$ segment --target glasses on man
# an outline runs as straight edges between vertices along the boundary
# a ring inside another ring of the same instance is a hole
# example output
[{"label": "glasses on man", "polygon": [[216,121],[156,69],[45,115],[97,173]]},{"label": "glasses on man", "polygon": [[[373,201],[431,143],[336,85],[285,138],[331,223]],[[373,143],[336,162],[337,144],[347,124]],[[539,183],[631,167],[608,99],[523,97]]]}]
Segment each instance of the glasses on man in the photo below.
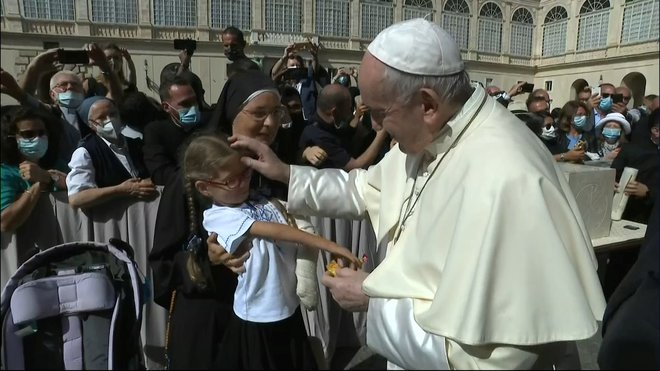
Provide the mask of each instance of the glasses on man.
[{"label": "glasses on man", "polygon": [[219,187],[225,188],[231,190],[238,188],[242,183],[244,181],[249,179],[251,175],[251,169],[247,168],[241,173],[237,175],[221,181],[214,181],[210,179],[204,181],[214,186]]},{"label": "glasses on man", "polygon": [[23,130],[18,132],[18,136],[19,136],[26,139],[30,139],[43,136],[47,134],[45,129],[40,129],[38,130]]},{"label": "glasses on man", "polygon": [[276,123],[281,124],[285,123],[288,119],[288,113],[287,108],[283,105],[281,105],[270,111],[266,110],[259,110],[253,111],[244,109],[241,111],[246,113],[250,116],[257,121],[264,122],[268,117],[272,115],[276,122]]},{"label": "glasses on man", "polygon": [[70,88],[78,88],[82,89],[82,84],[76,81],[64,81],[54,85],[53,90],[66,90]]}]

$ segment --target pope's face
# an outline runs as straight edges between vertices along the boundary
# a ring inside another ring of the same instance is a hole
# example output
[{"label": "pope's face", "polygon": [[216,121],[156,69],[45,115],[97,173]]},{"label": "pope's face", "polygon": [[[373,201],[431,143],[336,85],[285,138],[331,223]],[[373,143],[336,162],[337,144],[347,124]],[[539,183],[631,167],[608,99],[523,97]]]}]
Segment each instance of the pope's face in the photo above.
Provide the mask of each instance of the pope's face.
[{"label": "pope's face", "polygon": [[385,65],[367,52],[362,61],[359,78],[359,84],[363,103],[369,108],[373,128],[376,130],[385,129],[393,139],[397,141],[402,152],[409,154],[420,153],[433,140],[433,136],[424,122],[422,105],[417,103],[415,97],[412,102],[404,105],[389,89],[385,89],[386,85],[384,79]]}]

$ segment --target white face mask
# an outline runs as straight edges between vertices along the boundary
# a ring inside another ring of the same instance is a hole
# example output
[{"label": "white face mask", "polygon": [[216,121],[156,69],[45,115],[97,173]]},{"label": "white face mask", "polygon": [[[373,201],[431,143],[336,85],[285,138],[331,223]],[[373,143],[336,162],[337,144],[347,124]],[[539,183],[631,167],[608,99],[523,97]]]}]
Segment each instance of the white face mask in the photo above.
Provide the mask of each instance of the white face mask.
[{"label": "white face mask", "polygon": [[550,128],[547,128],[544,126],[543,125],[541,137],[548,140],[556,138],[556,134],[554,126],[550,126]]},{"label": "white face mask", "polygon": [[99,125],[97,127],[97,133],[103,138],[109,141],[116,141],[119,137],[121,130],[121,125],[118,117],[110,117],[103,122],[103,126]]}]

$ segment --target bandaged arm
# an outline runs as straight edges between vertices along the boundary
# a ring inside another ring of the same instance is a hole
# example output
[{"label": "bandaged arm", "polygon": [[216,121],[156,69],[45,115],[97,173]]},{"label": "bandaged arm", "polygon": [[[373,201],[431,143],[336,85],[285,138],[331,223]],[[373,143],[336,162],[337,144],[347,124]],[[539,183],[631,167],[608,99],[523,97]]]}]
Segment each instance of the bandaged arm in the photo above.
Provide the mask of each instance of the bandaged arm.
[{"label": "bandaged arm", "polygon": [[371,298],[367,315],[367,345],[390,362],[405,369],[530,369],[536,362],[544,346],[531,346],[519,347],[502,344],[472,346],[463,344],[442,336],[427,332],[420,327],[414,319],[412,299],[393,299]]}]

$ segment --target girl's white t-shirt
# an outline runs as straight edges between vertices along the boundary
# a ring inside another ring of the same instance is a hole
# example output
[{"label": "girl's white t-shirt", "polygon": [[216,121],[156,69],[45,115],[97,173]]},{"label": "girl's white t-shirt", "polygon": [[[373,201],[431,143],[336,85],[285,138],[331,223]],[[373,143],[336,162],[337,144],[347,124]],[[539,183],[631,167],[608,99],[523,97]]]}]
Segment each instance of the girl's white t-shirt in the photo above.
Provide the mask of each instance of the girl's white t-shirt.
[{"label": "girl's white t-shirt", "polygon": [[[299,299],[296,293],[296,248],[288,244],[255,237],[251,243],[250,257],[245,262],[246,271],[239,275],[234,300],[234,313],[243,320],[262,323],[279,321],[292,316],[299,304]],[[242,242],[249,237],[248,232],[254,221],[270,222],[286,224],[286,220],[272,203],[263,198],[255,201],[251,200],[236,207],[227,207],[214,205],[203,212],[203,226],[209,233],[214,232],[218,234],[218,241],[229,253],[234,254]]]}]

